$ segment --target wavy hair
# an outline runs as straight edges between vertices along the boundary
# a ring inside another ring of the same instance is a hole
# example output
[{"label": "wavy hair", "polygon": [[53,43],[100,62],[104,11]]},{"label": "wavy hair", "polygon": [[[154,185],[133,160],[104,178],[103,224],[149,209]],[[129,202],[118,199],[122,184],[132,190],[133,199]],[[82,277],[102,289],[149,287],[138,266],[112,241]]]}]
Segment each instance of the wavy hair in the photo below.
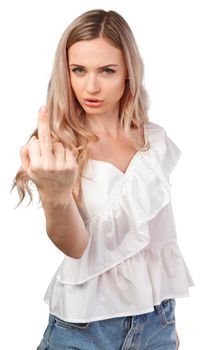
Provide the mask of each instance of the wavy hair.
[{"label": "wavy hair", "polygon": [[[77,100],[71,87],[69,70],[68,65],[68,49],[75,43],[79,41],[100,38],[107,40],[110,44],[122,50],[125,60],[129,79],[126,80],[124,93],[120,100],[119,115],[120,125],[129,136],[132,128],[137,128],[139,132],[142,125],[148,121],[149,97],[143,84],[144,70],[144,66],[133,34],[128,24],[120,14],[112,10],[108,11],[100,9],[93,9],[82,14],[70,23],[62,35],[57,48],[52,71],[47,91],[46,103],[50,118],[50,128],[51,136],[68,148],[73,152],[78,164],[78,175],[72,192],[74,199],[78,206],[82,206],[80,193],[81,187],[81,179],[84,175],[88,159],[88,148],[90,144],[99,140],[98,136],[89,132],[85,124],[85,111]],[[17,206],[25,199],[26,192],[30,195],[30,203],[33,198],[31,189],[29,185],[30,178],[21,166],[13,181],[12,190],[16,186],[20,200]],[[137,140],[133,140],[138,151],[148,149],[149,143],[144,148]],[[30,139],[33,135],[38,136],[38,132],[36,128],[28,139]]]}]

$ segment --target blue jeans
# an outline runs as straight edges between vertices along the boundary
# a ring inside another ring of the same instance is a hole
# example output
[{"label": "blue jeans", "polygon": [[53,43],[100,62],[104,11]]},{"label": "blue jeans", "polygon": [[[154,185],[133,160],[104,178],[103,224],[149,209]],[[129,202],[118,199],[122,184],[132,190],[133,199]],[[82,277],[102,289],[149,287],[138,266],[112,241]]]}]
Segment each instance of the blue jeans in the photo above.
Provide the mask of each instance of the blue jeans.
[{"label": "blue jeans", "polygon": [[36,350],[65,350],[69,349],[88,350],[160,350],[176,350],[176,328],[175,311],[176,299],[165,299],[158,305],[154,306],[154,311],[147,313],[134,316],[119,317],[86,323],[73,323],[64,321],[51,314],[49,316],[49,322],[40,344]]}]

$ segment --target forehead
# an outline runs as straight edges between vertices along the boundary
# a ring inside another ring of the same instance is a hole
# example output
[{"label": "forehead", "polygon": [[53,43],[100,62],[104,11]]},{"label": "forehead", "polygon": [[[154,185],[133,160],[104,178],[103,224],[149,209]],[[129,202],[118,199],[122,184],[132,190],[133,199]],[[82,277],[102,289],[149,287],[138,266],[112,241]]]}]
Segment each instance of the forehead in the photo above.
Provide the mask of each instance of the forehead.
[{"label": "forehead", "polygon": [[85,63],[88,64],[96,61],[96,64],[100,65],[104,65],[110,62],[120,64],[125,60],[121,49],[115,47],[107,41],[101,38],[96,39],[79,41],[75,43],[68,49],[68,53],[69,63],[72,64],[76,63],[85,65]]}]

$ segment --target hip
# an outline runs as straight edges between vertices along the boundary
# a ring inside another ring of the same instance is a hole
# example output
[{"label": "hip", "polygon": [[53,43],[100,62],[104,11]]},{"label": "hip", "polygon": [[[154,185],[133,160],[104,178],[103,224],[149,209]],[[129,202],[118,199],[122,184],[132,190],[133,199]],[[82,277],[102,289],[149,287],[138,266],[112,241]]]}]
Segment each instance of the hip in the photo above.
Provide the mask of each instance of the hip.
[{"label": "hip", "polygon": [[177,346],[176,330],[175,307],[176,303],[175,299],[165,299],[158,305],[154,305],[154,311],[138,315],[111,318],[102,320],[83,323],[79,323],[67,322],[51,314],[49,316],[49,321],[40,344],[36,350],[58,350],[66,349],[97,350],[102,349],[109,350],[143,350],[147,348],[154,350],[158,347],[159,350],[175,350]]}]

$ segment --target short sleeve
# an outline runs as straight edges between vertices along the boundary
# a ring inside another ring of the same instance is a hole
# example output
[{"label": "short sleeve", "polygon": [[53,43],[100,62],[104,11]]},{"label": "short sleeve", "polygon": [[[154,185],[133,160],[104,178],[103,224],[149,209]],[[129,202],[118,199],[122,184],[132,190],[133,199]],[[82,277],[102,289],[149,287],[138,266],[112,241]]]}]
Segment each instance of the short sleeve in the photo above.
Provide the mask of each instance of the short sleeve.
[{"label": "short sleeve", "polygon": [[176,166],[182,153],[181,149],[178,146],[175,141],[171,139],[168,135],[166,131],[162,126],[158,124],[153,122],[149,122],[147,128],[146,127],[147,132],[147,136],[149,136],[149,138],[151,145],[152,149],[155,154],[156,160],[157,158],[160,164],[161,164],[162,168],[167,176],[169,176],[172,172]]},{"label": "short sleeve", "polygon": [[168,175],[171,174],[174,169],[175,168],[182,153],[181,149],[177,146],[175,142],[168,136],[165,130],[164,131],[165,150],[165,155],[163,161],[163,166]]}]

